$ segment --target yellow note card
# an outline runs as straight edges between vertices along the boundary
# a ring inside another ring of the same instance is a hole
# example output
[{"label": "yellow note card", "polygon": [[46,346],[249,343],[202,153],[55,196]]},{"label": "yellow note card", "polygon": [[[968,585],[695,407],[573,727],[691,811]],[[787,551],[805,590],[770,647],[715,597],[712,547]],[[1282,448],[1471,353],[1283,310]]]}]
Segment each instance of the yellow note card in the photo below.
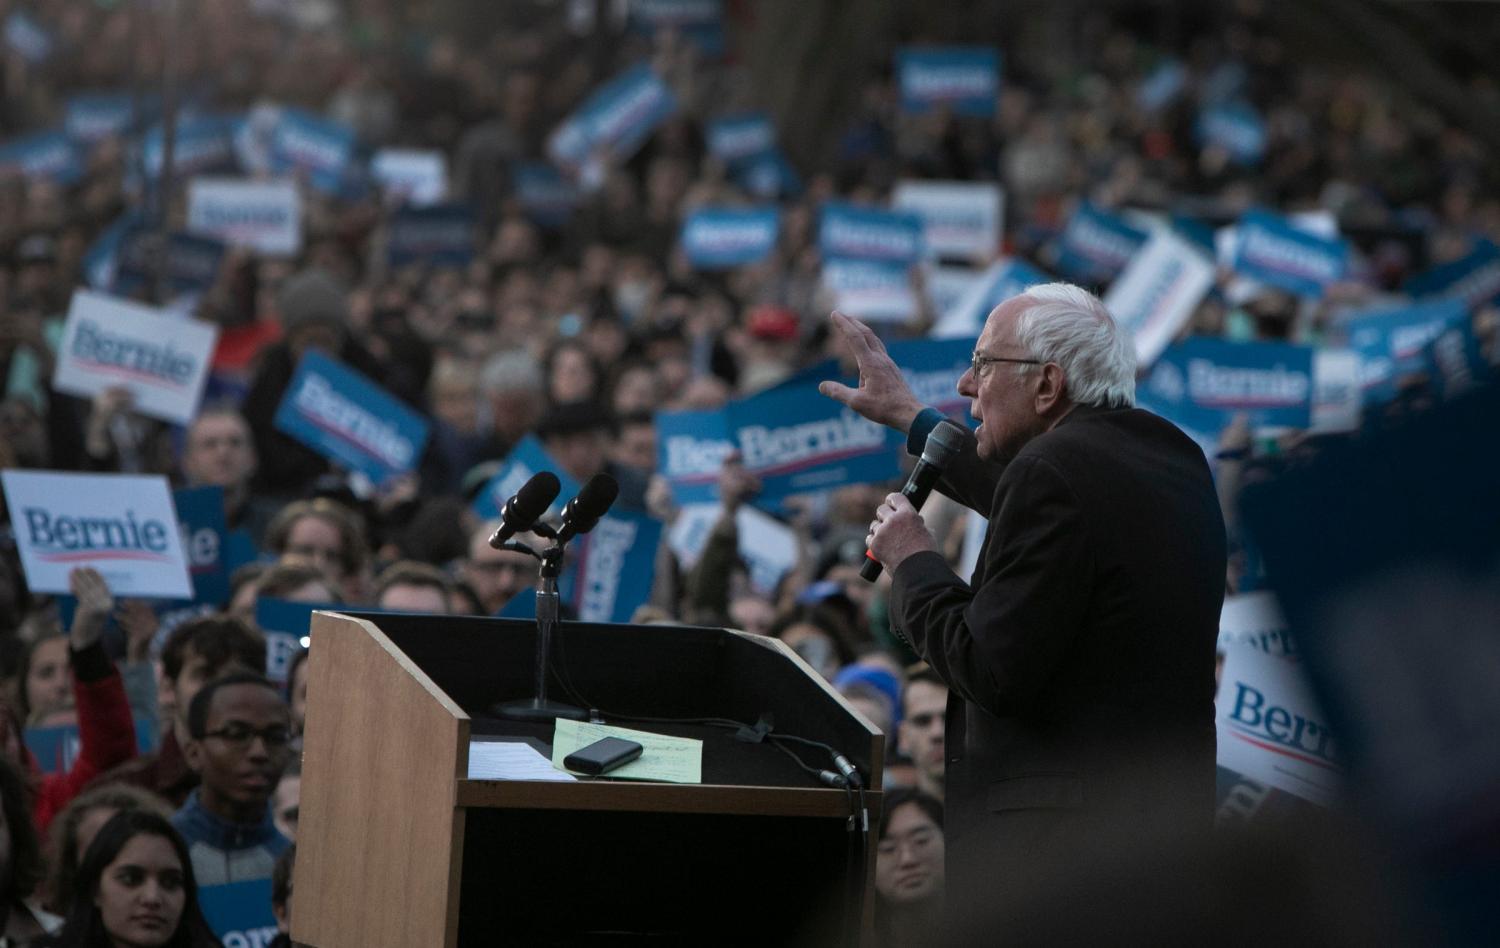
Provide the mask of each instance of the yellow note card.
[{"label": "yellow note card", "polygon": [[674,737],[624,728],[558,718],[556,724],[552,753],[552,766],[566,772],[563,762],[566,756],[581,748],[607,737],[615,737],[640,743],[644,751],[639,758],[608,773],[607,777],[641,780],[701,784],[702,741],[694,739]]}]

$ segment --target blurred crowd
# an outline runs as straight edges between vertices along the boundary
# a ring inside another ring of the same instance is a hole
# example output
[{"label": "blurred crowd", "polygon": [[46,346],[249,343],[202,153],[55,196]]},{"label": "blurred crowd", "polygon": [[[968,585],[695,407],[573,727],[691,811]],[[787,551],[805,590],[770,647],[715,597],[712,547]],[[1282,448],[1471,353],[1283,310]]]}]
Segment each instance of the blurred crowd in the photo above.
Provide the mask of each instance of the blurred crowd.
[{"label": "blurred crowd", "polygon": [[[1414,275],[1500,238],[1493,160],[1474,135],[1401,92],[1390,75],[1294,59],[1248,2],[1180,49],[1161,49],[1103,14],[1081,16],[1077,70],[1048,78],[1009,67],[993,118],[903,114],[888,61],[859,67],[858,108],[826,120],[838,133],[789,153],[828,156],[775,194],[749,192],[705,146],[706,120],[757,105],[753,78],[734,45],[751,5],[725,3],[725,51],[707,51],[682,31],[635,29],[620,5],[515,3],[482,32],[445,30],[433,4],[208,0],[165,6],[66,0],[3,1],[0,19],[21,11],[51,34],[46,57],[0,51],[0,142],[58,124],[69,96],[106,89],[156,101],[167,55],[174,57],[180,109],[238,113],[271,106],[302,108],[348,125],[363,150],[392,146],[439,150],[447,159],[450,198],[474,209],[481,235],[468,265],[389,264],[382,249],[394,202],[377,190],[345,195],[303,186],[303,249],[293,258],[230,250],[213,285],[186,300],[164,298],[149,281],[135,294],[217,324],[220,336],[204,406],[189,425],[173,427],[133,412],[128,391],[77,399],[49,388],[57,334],[96,240],[124,211],[160,204],[173,231],[185,216],[183,179],[164,195],[141,181],[134,130],[89,144],[82,176],[68,184],[0,169],[0,468],[168,474],[176,485],[222,487],[229,528],[246,536],[253,553],[233,573],[229,598],[185,620],[114,598],[93,571],[77,570],[71,615],[27,588],[11,544],[0,559],[0,665],[9,684],[0,785],[9,844],[2,879],[10,945],[68,920],[59,944],[83,944],[80,925],[109,924],[107,869],[128,856],[158,879],[171,928],[201,924],[193,887],[276,877],[285,915],[289,843],[295,832],[298,733],[306,703],[305,650],[288,662],[285,686],[266,683],[266,642],[254,623],[259,599],[493,616],[534,582],[529,558],[489,548],[493,528],[471,506],[514,446],[530,433],[576,482],[607,471],[622,484],[619,505],[671,523],[676,505],[656,470],[655,413],[719,407],[832,355],[815,229],[821,202],[881,203],[899,179],[997,181],[1005,190],[1004,252],[1051,270],[1053,244],[1078,202],[1183,215],[1217,226],[1253,207],[1333,213],[1365,266],[1315,302],[1270,290],[1239,300],[1211,291],[1183,334],[1319,343],[1347,312],[1394,295]],[[890,944],[916,943],[941,895],[944,688],[888,631],[883,588],[857,578],[870,513],[894,484],[848,485],[796,507],[797,564],[769,591],[755,587],[737,553],[736,510],[755,501],[757,480],[731,459],[718,476],[722,514],[697,562],[680,563],[664,542],[642,621],[728,626],[783,638],[891,738],[887,804],[879,826],[878,917]],[[432,437],[413,474],[373,489],[276,429],[273,418],[302,354],[319,349],[363,373],[432,421]],[[642,61],[670,86],[680,106],[632,155],[588,170],[564,219],[538,213],[517,197],[517,168],[547,160],[546,137],[597,84]],[[683,217],[694,208],[770,200],[782,207],[781,237],[767,261],[721,272],[696,270],[677,244]],[[1216,83],[1234,83],[1265,115],[1265,157],[1248,165],[1194,136],[1195,104]],[[1215,462],[1232,531],[1237,487],[1318,446],[1304,431],[1262,438],[1242,419],[1221,431]],[[43,775],[23,737],[28,728],[76,727],[82,744],[71,768]],[[1185,67],[1184,87],[1171,101],[1147,108],[1138,91],[1169,56]],[[1399,399],[1371,408],[1372,422],[1429,404],[1428,378],[1403,377]],[[966,519],[936,503],[929,519],[958,563]],[[1494,306],[1475,306],[1471,328],[1491,363],[1500,361]],[[913,320],[879,328],[888,339],[923,337],[938,314],[925,304]],[[1241,545],[1225,581],[1230,591],[1254,585],[1254,560]]]}]

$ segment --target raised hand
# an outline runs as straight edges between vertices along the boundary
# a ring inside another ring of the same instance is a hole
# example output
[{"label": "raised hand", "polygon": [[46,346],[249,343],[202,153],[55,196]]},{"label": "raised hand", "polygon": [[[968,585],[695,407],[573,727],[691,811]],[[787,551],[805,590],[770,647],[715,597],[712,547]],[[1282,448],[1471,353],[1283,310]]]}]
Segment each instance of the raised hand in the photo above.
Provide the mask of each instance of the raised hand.
[{"label": "raised hand", "polygon": [[925,407],[914,395],[880,339],[866,324],[835,311],[830,316],[833,327],[844,340],[854,356],[859,374],[859,388],[850,388],[836,381],[824,381],[819,384],[820,393],[844,404],[867,419],[903,432],[907,431],[916,415]]},{"label": "raised hand", "polygon": [[113,597],[104,578],[97,570],[87,567],[77,567],[69,573],[69,589],[78,601],[70,631],[70,644],[76,650],[81,650],[98,641],[104,630],[114,603]]}]

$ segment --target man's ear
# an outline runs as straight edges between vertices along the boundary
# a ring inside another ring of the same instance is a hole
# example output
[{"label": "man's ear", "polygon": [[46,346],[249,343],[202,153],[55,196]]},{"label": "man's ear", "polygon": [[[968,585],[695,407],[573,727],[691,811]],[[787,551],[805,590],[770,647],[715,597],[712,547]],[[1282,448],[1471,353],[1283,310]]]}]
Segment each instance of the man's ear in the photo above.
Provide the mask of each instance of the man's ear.
[{"label": "man's ear", "polygon": [[201,773],[204,763],[204,749],[201,741],[196,738],[190,738],[182,747],[184,758],[192,771],[196,773]]},{"label": "man's ear", "polygon": [[1066,379],[1062,367],[1054,362],[1047,362],[1039,368],[1040,381],[1035,398],[1035,410],[1038,415],[1046,416],[1054,413],[1066,405]]}]

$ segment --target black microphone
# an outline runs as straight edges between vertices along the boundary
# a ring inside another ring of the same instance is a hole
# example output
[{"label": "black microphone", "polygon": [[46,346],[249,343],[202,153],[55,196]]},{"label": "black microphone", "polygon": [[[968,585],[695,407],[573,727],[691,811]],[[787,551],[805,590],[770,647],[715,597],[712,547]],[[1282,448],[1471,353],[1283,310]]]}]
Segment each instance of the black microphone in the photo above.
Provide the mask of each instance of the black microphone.
[{"label": "black microphone", "polygon": [[[964,430],[951,421],[943,420],[929,433],[918,461],[901,493],[910,501],[914,508],[920,510],[947,466],[951,462],[963,445],[965,436]],[[866,554],[867,559],[860,571],[861,578],[872,582],[878,578],[883,566],[867,549]]]},{"label": "black microphone", "polygon": [[545,512],[560,492],[561,485],[557,475],[544,471],[532,476],[502,507],[500,513],[502,523],[488,541],[491,547],[498,549],[516,533],[530,530]]},{"label": "black microphone", "polygon": [[562,545],[575,536],[592,530],[617,498],[619,491],[619,485],[615,478],[605,473],[600,473],[589,479],[575,497],[567,503],[562,514],[562,525],[558,533],[557,542]]}]

